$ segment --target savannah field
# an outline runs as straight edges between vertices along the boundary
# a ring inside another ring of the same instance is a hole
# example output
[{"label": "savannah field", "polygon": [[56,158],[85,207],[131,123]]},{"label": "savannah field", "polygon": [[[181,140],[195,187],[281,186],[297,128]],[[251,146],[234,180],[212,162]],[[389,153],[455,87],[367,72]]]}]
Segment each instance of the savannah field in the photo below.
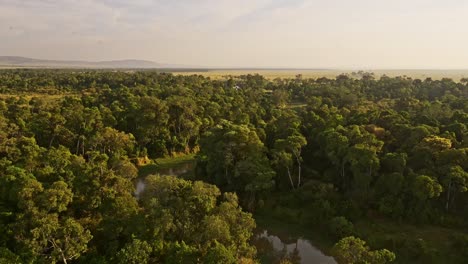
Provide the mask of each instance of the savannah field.
[{"label": "savannah field", "polygon": [[[333,78],[343,73],[353,76],[353,72],[356,73],[360,70],[343,70],[335,69],[331,70],[325,69],[322,70],[318,69],[313,70],[301,69],[207,69],[205,70],[195,69],[193,70],[178,70],[170,71],[174,74],[179,75],[200,75],[214,79],[223,79],[228,78],[231,76],[237,76],[251,74],[260,74],[271,80],[278,78],[294,78],[296,75],[301,74],[303,78],[322,78],[320,77]],[[468,69],[452,70],[423,70],[411,69],[405,70],[401,69],[395,70],[391,69],[389,70],[364,70],[364,72],[373,72],[376,78],[386,75],[390,77],[405,76],[417,79],[423,79],[430,78],[435,79],[449,78],[458,81],[463,78],[468,78]]]}]

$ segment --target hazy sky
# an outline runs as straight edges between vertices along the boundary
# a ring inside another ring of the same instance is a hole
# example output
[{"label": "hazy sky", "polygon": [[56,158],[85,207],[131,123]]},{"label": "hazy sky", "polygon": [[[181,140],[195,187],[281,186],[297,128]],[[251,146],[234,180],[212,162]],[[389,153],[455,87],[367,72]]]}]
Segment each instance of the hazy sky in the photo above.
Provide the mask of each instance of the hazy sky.
[{"label": "hazy sky", "polygon": [[78,59],[83,60],[144,59],[167,63],[208,66],[289,67],[314,68],[468,68],[468,1],[464,0],[125,0],[0,0],[0,55],[15,55],[46,59]]}]

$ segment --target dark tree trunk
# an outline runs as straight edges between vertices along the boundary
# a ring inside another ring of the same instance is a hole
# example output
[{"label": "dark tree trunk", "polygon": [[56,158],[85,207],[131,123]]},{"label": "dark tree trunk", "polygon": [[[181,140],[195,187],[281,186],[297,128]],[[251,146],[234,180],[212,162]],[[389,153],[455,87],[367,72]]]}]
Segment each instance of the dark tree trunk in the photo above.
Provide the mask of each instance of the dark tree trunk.
[{"label": "dark tree trunk", "polygon": [[451,195],[451,190],[452,182],[450,179],[449,185],[447,189],[446,205],[445,206],[445,207],[447,213],[449,211],[449,207]]}]

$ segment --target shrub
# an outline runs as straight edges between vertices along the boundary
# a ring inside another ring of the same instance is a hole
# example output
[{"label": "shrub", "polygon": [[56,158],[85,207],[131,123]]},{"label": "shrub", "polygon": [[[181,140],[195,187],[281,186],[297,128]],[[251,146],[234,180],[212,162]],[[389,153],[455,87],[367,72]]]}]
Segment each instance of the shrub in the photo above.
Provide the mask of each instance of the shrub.
[{"label": "shrub", "polygon": [[338,216],[340,217],[335,217],[330,220],[329,225],[329,232],[334,236],[337,238],[340,238],[352,235],[354,234],[354,225],[344,217],[342,216]]}]

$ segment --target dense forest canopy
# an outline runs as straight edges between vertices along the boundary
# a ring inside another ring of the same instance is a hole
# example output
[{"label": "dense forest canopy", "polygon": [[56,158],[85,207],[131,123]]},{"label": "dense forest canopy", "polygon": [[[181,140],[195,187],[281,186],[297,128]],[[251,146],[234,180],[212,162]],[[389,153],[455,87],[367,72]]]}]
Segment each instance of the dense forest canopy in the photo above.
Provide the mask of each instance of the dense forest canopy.
[{"label": "dense forest canopy", "polygon": [[[381,77],[377,80],[369,73],[358,79],[343,75],[334,78],[305,79],[298,75],[295,79],[268,80],[259,75],[246,75],[217,80],[195,75],[184,76],[148,71],[0,70],[0,263],[253,263],[257,261],[256,250],[250,243],[255,223],[251,213],[266,211],[285,221],[303,223],[324,228],[336,243],[332,250],[336,260],[342,263],[380,263],[397,262],[430,263],[439,257],[450,256],[451,263],[461,263],[468,258],[468,79],[462,81]],[[457,232],[445,249],[433,249],[429,241],[416,237],[385,236],[376,238],[362,232],[352,224],[362,219],[384,219],[388,222],[443,227]],[[152,159],[196,152],[196,169],[191,179],[157,175],[148,176],[146,189],[139,197],[135,196],[134,182],[140,166]]]}]

